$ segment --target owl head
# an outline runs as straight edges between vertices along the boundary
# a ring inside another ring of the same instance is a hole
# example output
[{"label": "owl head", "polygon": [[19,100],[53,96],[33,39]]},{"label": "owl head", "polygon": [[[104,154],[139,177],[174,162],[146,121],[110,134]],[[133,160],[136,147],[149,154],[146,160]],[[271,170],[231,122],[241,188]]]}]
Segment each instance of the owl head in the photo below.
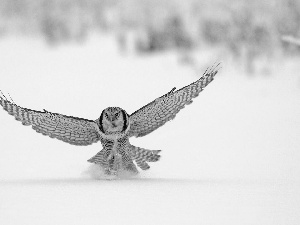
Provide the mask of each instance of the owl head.
[{"label": "owl head", "polygon": [[106,134],[111,134],[116,133],[125,132],[128,127],[129,121],[129,117],[125,110],[122,109],[118,107],[109,107],[105,109],[104,109],[101,114],[99,120],[99,127],[102,132]]}]

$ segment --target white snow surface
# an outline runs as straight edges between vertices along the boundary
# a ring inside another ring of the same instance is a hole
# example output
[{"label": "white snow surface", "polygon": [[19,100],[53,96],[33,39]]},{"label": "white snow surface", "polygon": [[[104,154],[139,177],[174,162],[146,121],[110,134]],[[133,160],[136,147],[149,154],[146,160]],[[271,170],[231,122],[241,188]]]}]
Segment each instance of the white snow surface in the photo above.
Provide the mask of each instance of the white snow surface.
[{"label": "white snow surface", "polygon": [[[222,68],[212,83],[189,105],[178,114],[176,118],[146,137],[130,139],[134,145],[150,149],[161,149],[162,160],[151,164],[150,170],[141,172],[137,177],[124,177],[113,180],[105,179],[87,160],[102,148],[100,143],[78,147],[36,133],[29,127],[23,126],[4,111],[0,111],[0,225],[59,224],[201,224],[239,225],[248,224],[273,225],[300,225],[300,86],[299,63],[294,60],[278,62],[273,75],[250,78],[224,60]],[[27,108],[50,111],[90,119],[97,119],[104,108],[111,106],[119,106],[126,110],[129,114],[175,87],[180,88],[198,79],[207,67],[220,58],[207,59],[205,53],[198,53],[207,63],[199,63],[198,71],[179,64],[175,53],[140,57],[133,55],[123,56],[119,54],[114,40],[108,36],[95,36],[83,45],[70,44],[51,48],[36,39],[12,38],[0,40],[0,89],[5,93],[9,93],[17,104]]]}]

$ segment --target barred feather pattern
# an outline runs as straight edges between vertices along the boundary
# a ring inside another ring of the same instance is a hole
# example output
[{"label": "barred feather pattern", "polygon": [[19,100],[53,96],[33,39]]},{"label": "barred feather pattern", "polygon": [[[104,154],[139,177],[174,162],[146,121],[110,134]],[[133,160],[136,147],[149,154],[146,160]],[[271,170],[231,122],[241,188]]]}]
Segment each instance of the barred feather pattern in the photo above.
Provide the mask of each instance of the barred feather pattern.
[{"label": "barred feather pattern", "polygon": [[163,125],[168,121],[175,118],[176,114],[187,105],[192,103],[192,99],[198,96],[201,91],[213,80],[219,69],[219,64],[207,69],[201,78],[187,86],[175,91],[176,87],[166,94],[156,99],[130,115],[130,125],[129,136],[141,137],[146,135],[157,129]]},{"label": "barred feather pattern", "polygon": [[21,107],[0,96],[0,104],[3,108],[6,111],[16,119],[26,126],[31,126],[37,132],[48,136],[52,138],[56,138],[62,141],[75,145],[89,145],[94,143],[100,140],[100,137],[97,124],[93,121],[75,117],[68,116],[56,113],[52,113],[45,110],[43,112],[29,109]]},{"label": "barred feather pattern", "polygon": [[103,149],[90,159],[87,161],[93,163],[98,164],[103,167],[104,170],[106,174],[115,174],[119,171],[123,170],[128,171],[134,173],[138,173],[138,171],[136,167],[128,150],[129,143],[128,136],[124,136],[115,140],[106,138],[101,138],[101,144],[102,142]]},{"label": "barred feather pattern", "polygon": [[103,149],[100,151],[94,156],[88,160],[87,161],[91,163],[94,163],[100,165],[103,169],[108,168],[108,163],[106,158],[107,158],[106,154],[106,150],[104,149]]},{"label": "barred feather pattern", "polygon": [[129,143],[128,136],[126,141],[126,138],[117,140],[117,146],[116,144],[117,151],[120,156],[121,162],[115,162],[111,159],[117,159],[117,157],[109,159],[109,157],[111,154],[115,145],[114,141],[110,139],[101,139],[102,144],[104,148],[94,156],[87,161],[92,163],[99,164],[106,172],[106,173],[110,174],[110,171],[122,169],[123,170],[127,170],[131,172],[137,173],[137,170],[135,166],[131,161],[135,161],[137,165],[143,170],[146,170],[150,168],[147,162],[155,162],[160,159],[160,155],[158,155],[162,150],[149,150],[131,145]]},{"label": "barred feather pattern", "polygon": [[150,168],[150,167],[147,162],[155,162],[159,160],[161,156],[159,155],[158,154],[162,151],[160,150],[149,150],[131,145],[130,146],[130,153],[132,157],[132,159],[134,159],[139,167],[143,170],[146,170]]}]

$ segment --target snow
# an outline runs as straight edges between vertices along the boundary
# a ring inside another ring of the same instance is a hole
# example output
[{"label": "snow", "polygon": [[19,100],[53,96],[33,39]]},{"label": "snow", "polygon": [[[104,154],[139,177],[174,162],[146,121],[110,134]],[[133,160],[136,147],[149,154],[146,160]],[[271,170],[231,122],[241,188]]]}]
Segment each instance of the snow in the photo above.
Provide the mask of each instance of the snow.
[{"label": "snow", "polygon": [[[73,146],[38,134],[28,127],[22,126],[4,111],[0,111],[0,224],[167,224],[261,224],[268,225],[281,224],[298,225],[300,221],[300,119],[300,91],[299,64],[295,59],[276,63],[272,76],[260,76],[249,78],[225,60],[221,70],[212,83],[188,106],[179,113],[175,119],[146,137],[131,140],[132,144],[149,149],[162,149],[160,162],[150,164],[150,171],[141,171],[140,176],[109,180],[94,175],[96,167],[85,161],[102,149],[100,144],[83,147]],[[123,56],[119,54],[112,37],[95,35],[85,45],[72,44],[51,48],[36,39],[13,38],[0,40],[0,58],[1,90],[10,94],[17,104],[29,108],[54,112],[91,119],[96,119],[105,107],[118,106],[131,113],[175,87],[179,88],[195,81],[216,58],[209,59],[196,71],[187,66],[180,65],[175,53],[140,57],[133,55]]]}]

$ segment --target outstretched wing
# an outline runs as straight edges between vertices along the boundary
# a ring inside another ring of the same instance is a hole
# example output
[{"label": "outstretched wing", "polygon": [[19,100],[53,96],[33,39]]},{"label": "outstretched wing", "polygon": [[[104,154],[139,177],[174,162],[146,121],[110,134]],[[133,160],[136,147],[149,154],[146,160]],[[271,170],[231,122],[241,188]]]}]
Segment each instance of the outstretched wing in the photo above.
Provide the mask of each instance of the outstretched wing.
[{"label": "outstretched wing", "polygon": [[48,136],[52,138],[56,138],[65,142],[75,145],[89,145],[94,143],[100,140],[97,130],[98,129],[97,125],[94,121],[85,119],[68,116],[56,113],[52,113],[45,110],[42,112],[29,109],[21,107],[11,102],[7,99],[0,96],[0,104],[10,115],[14,116],[16,120],[21,121],[23,125],[27,126],[31,126],[36,132],[41,133]]},{"label": "outstretched wing", "polygon": [[213,80],[219,69],[220,62],[219,64],[207,69],[204,73],[202,77],[189,85],[182,88],[180,90],[174,91],[177,88],[174,88],[166,94],[156,99],[130,115],[130,125],[129,136],[133,136],[140,137],[144,136],[150,133],[163,125],[168,121],[175,118],[176,114],[183,108],[187,105],[192,103],[192,99],[198,96],[201,91]]}]

